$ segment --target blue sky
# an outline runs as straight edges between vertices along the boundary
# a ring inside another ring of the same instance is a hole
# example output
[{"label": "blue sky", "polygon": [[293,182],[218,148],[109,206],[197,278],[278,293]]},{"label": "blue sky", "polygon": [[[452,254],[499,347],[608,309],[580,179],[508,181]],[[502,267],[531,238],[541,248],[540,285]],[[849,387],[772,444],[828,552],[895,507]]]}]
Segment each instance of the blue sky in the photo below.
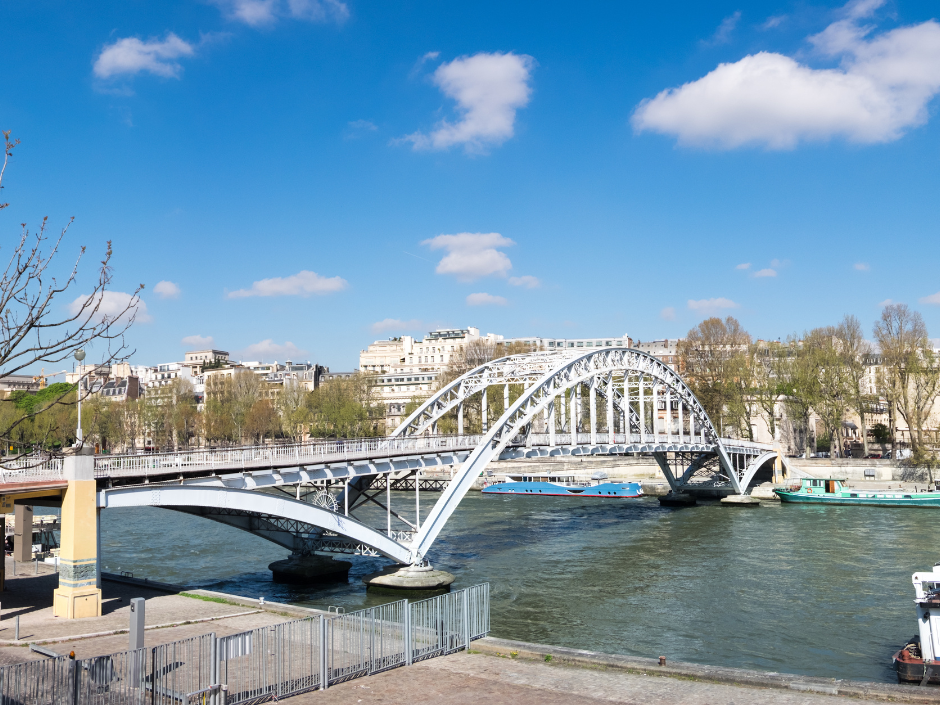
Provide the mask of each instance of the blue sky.
[{"label": "blue sky", "polygon": [[[171,362],[202,340],[249,359],[309,358],[338,370],[356,366],[359,350],[376,338],[470,325],[505,335],[679,337],[709,314],[735,315],[755,337],[775,338],[856,314],[869,331],[885,300],[905,302],[923,313],[932,335],[940,336],[940,278],[938,268],[940,33],[935,2],[862,0],[845,5],[796,2],[634,3],[367,3],[356,0],[247,0],[73,3],[6,1],[0,124],[22,141],[4,180],[3,246],[10,247],[23,221],[35,227],[46,214],[55,227],[76,216],[63,255],[88,245],[90,266],[109,239],[114,243],[114,299],[144,283],[143,310],[130,336],[137,363]],[[88,290],[91,266],[62,306]]]}]

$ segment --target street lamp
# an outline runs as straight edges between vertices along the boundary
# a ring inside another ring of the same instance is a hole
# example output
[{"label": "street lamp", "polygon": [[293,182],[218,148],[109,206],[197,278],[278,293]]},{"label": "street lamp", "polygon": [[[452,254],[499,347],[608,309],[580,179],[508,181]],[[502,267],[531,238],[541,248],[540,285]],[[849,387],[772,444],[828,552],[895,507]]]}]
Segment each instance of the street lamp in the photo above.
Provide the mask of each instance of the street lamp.
[{"label": "street lamp", "polygon": [[79,364],[79,382],[77,390],[78,400],[78,415],[76,439],[76,446],[79,447],[83,444],[83,437],[81,423],[81,395],[82,367],[81,363],[85,359],[86,355],[83,349],[79,349],[74,352],[74,358]]}]

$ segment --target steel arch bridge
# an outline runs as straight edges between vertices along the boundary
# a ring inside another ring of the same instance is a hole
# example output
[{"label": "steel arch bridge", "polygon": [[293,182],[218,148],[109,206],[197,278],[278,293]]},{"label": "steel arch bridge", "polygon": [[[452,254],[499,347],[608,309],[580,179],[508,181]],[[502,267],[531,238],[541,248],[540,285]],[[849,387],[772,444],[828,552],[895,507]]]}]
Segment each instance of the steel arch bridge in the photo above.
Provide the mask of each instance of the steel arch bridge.
[{"label": "steel arch bridge", "polygon": [[[263,472],[214,467],[212,475],[185,480],[175,487],[139,485],[102,490],[98,506],[163,506],[212,519],[252,532],[299,553],[352,553],[385,556],[403,564],[423,561],[452,513],[488,464],[497,459],[565,456],[648,454],[654,457],[674,492],[707,490],[746,494],[757,473],[778,456],[771,446],[721,437],[702,406],[678,374],[653,356],[629,348],[604,348],[586,352],[562,351],[521,354],[490,361],[456,379],[429,398],[385,440],[373,441],[364,459],[330,462],[317,469],[304,462]],[[390,494],[383,505],[371,484],[384,475],[387,485],[422,468],[444,463],[460,466],[422,524],[417,508],[414,522],[392,510]],[[300,499],[300,485],[327,478],[342,479],[344,488],[334,509],[314,507]],[[376,530],[353,518],[354,511],[373,503],[389,514],[387,526]],[[480,398],[482,435],[464,435],[467,404]],[[488,395],[502,391],[504,413],[496,420],[487,419]],[[436,436],[438,424],[445,415],[456,416],[457,437]],[[296,498],[249,491],[285,485],[297,486]],[[392,516],[408,527],[392,531]],[[510,404],[512,384],[523,389]],[[393,450],[413,448],[412,455],[395,455]]]}]

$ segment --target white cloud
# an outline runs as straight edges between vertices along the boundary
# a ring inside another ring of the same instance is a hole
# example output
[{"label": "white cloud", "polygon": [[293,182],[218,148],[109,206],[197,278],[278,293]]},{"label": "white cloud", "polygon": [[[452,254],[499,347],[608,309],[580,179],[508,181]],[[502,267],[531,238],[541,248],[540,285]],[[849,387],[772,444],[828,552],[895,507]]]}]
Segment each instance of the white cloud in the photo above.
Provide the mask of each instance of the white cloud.
[{"label": "white cloud", "polygon": [[736,266],[737,271],[738,270],[746,270],[750,269],[751,265],[751,263],[741,263]]},{"label": "white cloud", "polygon": [[924,124],[928,118],[927,104],[940,90],[940,23],[934,20],[873,34],[873,26],[858,23],[884,2],[880,0],[850,3],[844,9],[845,18],[828,26],[824,31],[807,39],[826,58],[840,57],[840,67],[815,69],[780,53],[762,52],[749,55],[736,62],[722,64],[702,78],[665,91],[639,104],[631,120],[636,132],[651,131],[676,137],[681,145],[729,149],[747,145],[762,145],[771,149],[791,149],[801,142],[822,141],[837,137],[861,144],[881,143],[899,139],[908,129]]},{"label": "white cloud", "polygon": [[433,81],[446,96],[456,101],[460,119],[454,123],[444,120],[428,135],[418,132],[401,139],[413,142],[414,149],[446,149],[455,145],[463,145],[468,152],[482,152],[487,146],[499,145],[513,136],[516,111],[528,104],[531,92],[530,80],[535,61],[531,56],[497,52],[493,53],[480,53],[467,57],[461,57],[438,67],[433,74]]},{"label": "white cloud", "polygon": [[530,275],[525,275],[518,277],[511,277],[508,279],[508,283],[513,286],[521,286],[529,289],[538,288],[541,286],[541,282],[537,277]]},{"label": "white cloud", "polygon": [[237,356],[243,360],[284,360],[288,359],[295,360],[303,358],[308,352],[299,348],[293,343],[288,341],[283,344],[274,343],[272,339],[266,339],[260,342],[250,345],[243,349],[236,351]]},{"label": "white cloud", "polygon": [[731,15],[724,18],[710,39],[702,43],[708,46],[713,46],[727,43],[731,40],[731,36],[739,21],[741,16],[741,11],[736,11]]},{"label": "white cloud", "polygon": [[424,326],[420,320],[414,319],[405,321],[397,319],[386,318],[381,321],[372,324],[371,329],[373,333],[379,333],[391,331],[407,330],[415,330]]},{"label": "white cloud", "polygon": [[777,277],[777,270],[770,268],[766,268],[758,271],[753,274],[753,277],[757,278],[772,277]]},{"label": "white cloud", "polygon": [[181,291],[178,285],[172,282],[164,280],[157,283],[154,287],[153,291],[160,299],[175,299],[179,297]]},{"label": "white cloud", "polygon": [[859,262],[854,264],[854,270],[866,272],[870,270],[870,265],[866,263]]},{"label": "white cloud", "polygon": [[660,312],[660,317],[664,320],[669,320],[667,321],[675,320],[676,316],[676,312],[674,307],[664,307]]},{"label": "white cloud", "polygon": [[[105,320],[126,322],[136,312],[135,322],[146,323],[153,320],[149,314],[145,302],[138,298],[134,301],[135,297],[131,294],[124,292],[108,290],[99,295],[98,299],[92,302],[82,315],[83,321],[97,305],[97,310],[93,318],[96,322]],[[79,314],[85,302],[90,300],[90,295],[83,295],[78,297],[69,304],[69,312],[72,316]],[[123,314],[129,305],[130,309]]]},{"label": "white cloud", "polygon": [[887,306],[891,305],[895,303],[893,299],[888,298],[880,302],[878,305],[879,308],[883,308]]},{"label": "white cloud", "polygon": [[370,132],[375,131],[378,129],[376,125],[370,121],[361,119],[359,120],[348,122],[348,127],[353,130]]},{"label": "white cloud", "polygon": [[940,292],[935,293],[935,294],[920,298],[919,301],[921,304],[940,305]]},{"label": "white cloud", "polygon": [[488,305],[506,305],[507,301],[504,297],[493,295],[486,293],[472,293],[466,297],[466,303],[471,306]]},{"label": "white cloud", "polygon": [[278,277],[260,280],[253,283],[250,289],[240,289],[227,294],[227,298],[241,298],[257,296],[308,296],[312,294],[320,295],[340,291],[348,287],[348,282],[337,275],[328,279],[310,271],[304,270],[297,274],[286,277]]},{"label": "white cloud", "polygon": [[787,19],[787,15],[776,15],[774,16],[770,16],[761,26],[762,29],[767,30],[773,29],[782,25]]},{"label": "white cloud", "polygon": [[717,298],[698,300],[688,300],[687,304],[689,309],[707,315],[711,315],[727,309],[739,308],[739,305],[731,300],[719,297]]},{"label": "white cloud", "polygon": [[349,10],[346,4],[337,0],[275,0],[209,0],[220,8],[228,19],[256,27],[274,24],[279,18],[286,17],[315,22],[327,22],[332,21],[340,24],[349,18]]},{"label": "white cloud", "polygon": [[439,274],[453,274],[459,281],[468,282],[484,276],[494,276],[505,277],[512,266],[510,259],[496,248],[507,247],[516,243],[498,233],[461,233],[457,234],[443,234],[421,242],[432,250],[445,249],[447,253],[434,270]]},{"label": "white cloud", "polygon": [[769,265],[773,268],[779,268],[789,264],[789,260],[772,259]]},{"label": "white cloud", "polygon": [[97,77],[106,79],[121,75],[134,75],[143,71],[167,78],[177,78],[182,68],[176,59],[194,56],[196,47],[169,32],[163,40],[154,39],[143,41],[135,37],[124,38],[104,47],[94,63],[93,72]]},{"label": "white cloud", "polygon": [[211,348],[214,344],[214,338],[211,336],[192,335],[184,337],[181,341],[182,345],[186,346],[192,349],[202,349]]}]

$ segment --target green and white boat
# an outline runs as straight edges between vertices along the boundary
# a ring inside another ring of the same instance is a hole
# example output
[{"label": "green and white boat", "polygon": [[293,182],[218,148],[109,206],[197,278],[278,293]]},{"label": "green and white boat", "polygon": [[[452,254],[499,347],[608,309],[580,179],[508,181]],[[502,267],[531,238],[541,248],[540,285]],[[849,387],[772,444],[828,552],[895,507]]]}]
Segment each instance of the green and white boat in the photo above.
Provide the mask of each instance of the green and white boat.
[{"label": "green and white boat", "polygon": [[820,479],[802,478],[800,485],[785,489],[775,489],[774,491],[782,502],[850,505],[894,506],[898,507],[913,506],[933,506],[940,507],[940,491],[911,492],[886,490],[863,490],[845,487],[843,479]]}]

